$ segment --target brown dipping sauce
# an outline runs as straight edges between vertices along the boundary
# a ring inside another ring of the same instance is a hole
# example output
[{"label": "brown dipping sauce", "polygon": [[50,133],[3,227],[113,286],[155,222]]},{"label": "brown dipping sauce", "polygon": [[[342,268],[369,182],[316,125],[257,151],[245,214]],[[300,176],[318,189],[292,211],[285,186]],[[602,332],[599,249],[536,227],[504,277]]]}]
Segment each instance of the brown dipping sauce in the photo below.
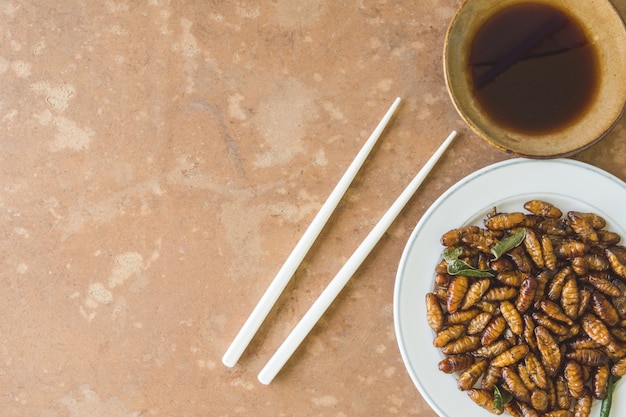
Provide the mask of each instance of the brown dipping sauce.
[{"label": "brown dipping sauce", "polygon": [[513,130],[531,134],[544,134],[565,127],[580,117],[591,104],[599,83],[597,53],[578,22],[561,10],[542,4],[527,2],[506,8],[496,13],[479,29],[473,41],[469,59],[469,66],[475,95],[486,112],[497,122]]}]

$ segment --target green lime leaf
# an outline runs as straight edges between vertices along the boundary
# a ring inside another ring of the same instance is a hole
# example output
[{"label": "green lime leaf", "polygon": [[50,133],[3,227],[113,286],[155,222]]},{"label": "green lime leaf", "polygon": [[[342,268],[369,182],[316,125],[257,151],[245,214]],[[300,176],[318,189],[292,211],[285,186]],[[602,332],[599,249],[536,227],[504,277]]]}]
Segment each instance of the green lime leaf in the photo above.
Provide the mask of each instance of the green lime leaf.
[{"label": "green lime leaf", "polygon": [[448,274],[453,275],[462,275],[470,277],[494,277],[494,272],[487,270],[480,270],[472,266],[460,259],[458,259],[461,254],[463,249],[460,247],[443,252],[442,256],[447,263],[448,264],[447,269]]},{"label": "green lime leaf", "polygon": [[516,247],[520,245],[524,240],[526,234],[526,230],[522,228],[522,230],[512,235],[497,242],[491,249],[491,253],[495,256],[494,260],[498,259],[504,254]]},{"label": "green lime leaf", "polygon": [[444,260],[449,263],[458,259],[462,252],[462,248],[458,246],[458,248],[451,249],[446,251],[442,255]]},{"label": "green lime leaf", "polygon": [[503,411],[505,404],[512,400],[512,396],[507,390],[501,391],[497,385],[494,388],[494,409],[499,411]]},{"label": "green lime leaf", "polygon": [[468,270],[462,270],[458,272],[458,275],[463,275],[468,277],[487,278],[493,277],[495,276],[493,272],[488,270],[470,269]]},{"label": "green lime leaf", "polygon": [[613,395],[614,390],[617,382],[621,377],[615,377],[612,373],[609,377],[607,388],[607,392],[606,396],[602,401],[600,413],[599,417],[609,417]]},{"label": "green lime leaf", "polygon": [[455,259],[448,261],[447,272],[451,275],[463,275],[473,277],[494,277],[494,272],[487,270],[480,270],[468,264],[464,261],[459,259]]}]

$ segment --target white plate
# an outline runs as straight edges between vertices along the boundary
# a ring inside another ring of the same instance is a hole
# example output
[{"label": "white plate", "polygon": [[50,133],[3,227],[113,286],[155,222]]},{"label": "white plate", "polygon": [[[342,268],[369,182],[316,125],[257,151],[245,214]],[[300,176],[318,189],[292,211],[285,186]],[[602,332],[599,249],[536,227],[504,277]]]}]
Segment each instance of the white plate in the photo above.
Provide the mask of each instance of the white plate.
[{"label": "white plate", "polygon": [[[486,167],[468,176],[450,188],[426,211],[413,232],[402,255],[396,279],[394,298],[394,316],[395,328],[401,354],[408,372],[419,391],[431,407],[442,417],[494,417],[491,413],[482,409],[470,400],[466,393],[458,390],[455,376],[443,373],[438,368],[439,361],[445,356],[432,345],[433,332],[427,324],[425,306],[425,294],[433,289],[434,268],[440,259],[443,248],[439,242],[442,234],[451,229],[468,224],[482,225],[482,219],[494,206],[500,211],[523,211],[523,202],[536,198],[551,202],[564,211],[574,210],[594,212],[604,217],[607,222],[607,229],[626,237],[626,184],[609,173],[587,164],[567,159],[540,160],[512,159]],[[622,379],[616,388],[610,417],[626,416],[626,382]],[[591,416],[599,416],[600,401],[594,401]]]}]

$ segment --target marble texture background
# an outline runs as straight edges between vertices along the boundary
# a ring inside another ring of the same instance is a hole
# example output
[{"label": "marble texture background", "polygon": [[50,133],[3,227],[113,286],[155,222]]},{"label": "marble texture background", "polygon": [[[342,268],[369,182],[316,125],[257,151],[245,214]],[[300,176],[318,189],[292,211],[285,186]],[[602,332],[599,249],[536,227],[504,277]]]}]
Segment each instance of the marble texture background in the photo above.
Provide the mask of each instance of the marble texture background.
[{"label": "marble texture background", "polygon": [[[375,1],[354,0],[180,1],[15,1],[0,1],[0,275],[3,289],[0,306],[0,406],[4,417],[293,416],[436,416],[405,373],[393,328],[393,286],[399,258],[413,227],[432,202],[459,179],[484,166],[511,157],[488,146],[464,126],[448,98],[443,79],[441,57],[445,30],[461,0]],[[399,111],[287,289],[236,367],[223,367],[220,357],[370,132],[397,95],[404,99]],[[413,176],[453,128],[461,134],[318,325],[270,386],[262,386],[255,377],[279,344]],[[626,181],[626,126],[623,120],[605,140],[573,158],[596,165]],[[623,14],[626,0],[615,0]]]}]

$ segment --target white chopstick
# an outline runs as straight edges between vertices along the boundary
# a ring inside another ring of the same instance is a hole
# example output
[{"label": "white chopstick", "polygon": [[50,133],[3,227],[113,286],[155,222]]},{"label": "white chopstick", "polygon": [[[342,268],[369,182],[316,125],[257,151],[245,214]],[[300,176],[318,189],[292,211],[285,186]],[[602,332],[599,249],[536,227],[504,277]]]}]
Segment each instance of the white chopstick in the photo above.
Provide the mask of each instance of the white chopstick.
[{"label": "white chopstick", "polygon": [[227,367],[233,367],[237,362],[243,353],[304,258],[340,201],[361,167],[399,105],[400,101],[398,96],[358,153],[313,220],[273,280],[223,356],[222,361]]},{"label": "white chopstick", "polygon": [[317,299],[263,368],[258,376],[260,382],[267,385],[271,382],[320,318],[347,283],[415,192],[457,134],[453,131],[427,162],[375,226]]}]

